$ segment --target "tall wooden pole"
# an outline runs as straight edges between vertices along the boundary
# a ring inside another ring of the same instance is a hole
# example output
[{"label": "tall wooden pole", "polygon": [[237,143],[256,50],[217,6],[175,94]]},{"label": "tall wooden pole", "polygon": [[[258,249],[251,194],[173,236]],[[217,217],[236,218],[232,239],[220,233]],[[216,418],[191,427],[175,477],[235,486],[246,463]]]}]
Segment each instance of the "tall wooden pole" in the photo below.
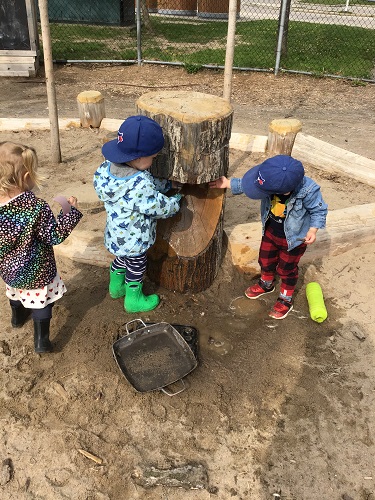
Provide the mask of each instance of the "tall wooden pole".
[{"label": "tall wooden pole", "polygon": [[229,0],[228,26],[227,39],[226,52],[224,74],[224,85],[223,98],[230,102],[231,100],[232,84],[233,62],[234,57],[235,37],[236,26],[237,8],[237,0]]},{"label": "tall wooden pole", "polygon": [[49,113],[51,136],[51,158],[54,163],[61,163],[61,153],[59,133],[57,105],[55,87],[54,75],[53,71],[52,50],[49,22],[48,9],[48,0],[38,0],[40,16],[42,36],[45,73],[47,90],[47,96]]}]

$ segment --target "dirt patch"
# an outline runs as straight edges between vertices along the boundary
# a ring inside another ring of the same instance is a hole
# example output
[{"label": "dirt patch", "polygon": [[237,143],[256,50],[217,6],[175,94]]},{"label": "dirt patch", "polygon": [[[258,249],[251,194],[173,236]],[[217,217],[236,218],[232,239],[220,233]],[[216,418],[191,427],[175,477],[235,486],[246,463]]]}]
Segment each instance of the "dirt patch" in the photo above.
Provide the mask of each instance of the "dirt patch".
[{"label": "dirt patch", "polygon": [[[240,132],[267,135],[270,121],[277,118],[293,117],[302,121],[304,133],[375,160],[375,144],[371,139],[375,134],[374,102],[375,98],[375,84],[360,85],[346,80],[322,79],[297,75],[281,74],[276,77],[271,73],[254,73],[234,72],[232,84],[232,103],[234,107],[234,132]],[[107,117],[121,119],[135,112],[135,99],[146,92],[169,89],[198,91],[219,96],[223,95],[223,71],[207,70],[189,75],[183,68],[159,65],[132,66],[78,65],[67,65],[54,68],[59,117],[78,117],[76,97],[80,92],[91,89],[99,91],[104,95]],[[48,116],[48,107],[44,77],[42,73],[37,79],[1,78],[0,111],[1,116],[22,116],[35,117]]]},{"label": "dirt patch", "polygon": [[[111,300],[107,292],[109,270],[58,258],[58,266],[69,291],[55,306],[51,329],[55,353],[38,357],[33,351],[31,322],[18,330],[10,327],[10,312],[4,293],[0,297],[3,321],[0,327],[0,354],[2,365],[0,459],[2,463],[0,478],[3,499],[61,499],[96,500],[115,499],[176,500],[237,499],[370,500],[374,499],[374,439],[375,377],[372,291],[374,287],[374,255],[372,243],[347,252],[302,265],[294,311],[282,322],[273,321],[266,315],[275,298],[272,294],[258,301],[246,300],[242,292],[254,278],[237,272],[227,251],[217,279],[209,289],[199,294],[176,294],[145,281],[146,292],[161,294],[161,306],[141,318],[153,322],[163,321],[196,327],[199,333],[199,365],[186,379],[188,388],[173,398],[159,392],[137,393],[123,376],[112,356],[112,343],[125,332],[124,324],[138,316],[125,314],[121,300]],[[375,159],[373,141],[374,121],[371,114],[375,87],[352,87],[347,82],[239,73],[234,84],[237,131],[266,134],[268,119],[285,116],[295,107],[294,117],[306,116],[305,132],[330,142],[329,133],[335,137],[332,143]],[[89,69],[69,67],[56,71],[60,115],[76,117],[76,94],[92,86],[106,94],[107,117],[125,118],[136,96],[150,88],[173,84],[220,95],[222,84],[221,73],[189,75],[178,69],[125,67]],[[36,146],[47,185],[40,195],[50,202],[55,195],[90,181],[92,173],[100,161],[101,134],[91,130],[74,130],[61,133],[63,164],[51,166],[47,132],[0,133],[0,140],[9,138]],[[331,210],[373,201],[374,190],[346,177],[335,177],[305,164],[308,175],[316,179]],[[44,84],[16,79],[12,91],[1,95],[3,116],[46,116]],[[176,488],[164,485],[144,489],[133,477],[154,467],[161,469],[181,468],[189,464],[207,472],[208,485],[203,489]],[[224,227],[259,219],[259,205],[243,197],[228,194]],[[314,279],[323,286],[329,318],[319,325],[309,318],[304,284]],[[265,156],[231,151],[230,174],[240,175]],[[86,214],[79,227],[102,232],[103,217],[99,214]],[[79,448],[90,452],[101,459],[100,464],[81,454]]]}]

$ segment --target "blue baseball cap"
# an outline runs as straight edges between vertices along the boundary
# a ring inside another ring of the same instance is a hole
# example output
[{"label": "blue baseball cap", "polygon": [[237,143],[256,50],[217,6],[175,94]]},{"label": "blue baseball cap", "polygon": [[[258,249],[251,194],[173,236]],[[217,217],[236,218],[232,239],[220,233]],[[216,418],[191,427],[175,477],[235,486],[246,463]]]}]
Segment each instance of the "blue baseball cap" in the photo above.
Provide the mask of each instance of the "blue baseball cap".
[{"label": "blue baseball cap", "polygon": [[129,117],[122,123],[118,131],[117,139],[105,143],[102,147],[102,154],[108,160],[115,163],[125,163],[138,158],[143,157],[150,156],[157,153],[163,148],[164,142],[163,132],[161,126],[155,121],[148,117],[141,115]]},{"label": "blue baseball cap", "polygon": [[262,199],[274,194],[284,194],[293,191],[301,182],[304,176],[304,168],[301,162],[287,155],[278,155],[268,159],[246,172],[242,179],[242,187],[243,191],[249,198],[256,199]]}]

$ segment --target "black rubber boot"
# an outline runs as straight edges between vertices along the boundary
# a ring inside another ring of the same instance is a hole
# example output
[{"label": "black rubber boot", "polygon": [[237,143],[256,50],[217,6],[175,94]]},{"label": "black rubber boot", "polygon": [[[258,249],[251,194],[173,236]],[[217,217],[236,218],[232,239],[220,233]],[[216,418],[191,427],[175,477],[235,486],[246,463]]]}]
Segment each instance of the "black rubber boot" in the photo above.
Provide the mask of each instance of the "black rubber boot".
[{"label": "black rubber boot", "polygon": [[21,328],[24,324],[32,312],[31,309],[24,308],[22,304],[18,306],[15,306],[11,305],[12,314],[11,323],[12,327],[17,328]]},{"label": "black rubber boot", "polygon": [[46,319],[44,320],[34,320],[34,347],[36,353],[40,353],[51,352],[53,348],[52,344],[49,339],[49,335],[50,319]]}]

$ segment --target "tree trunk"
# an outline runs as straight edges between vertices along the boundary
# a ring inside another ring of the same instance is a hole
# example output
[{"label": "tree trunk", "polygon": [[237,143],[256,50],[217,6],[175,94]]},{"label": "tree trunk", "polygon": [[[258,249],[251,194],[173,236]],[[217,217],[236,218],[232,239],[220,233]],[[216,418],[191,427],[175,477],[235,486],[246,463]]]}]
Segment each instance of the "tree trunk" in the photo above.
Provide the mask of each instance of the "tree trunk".
[{"label": "tree trunk", "polygon": [[157,177],[168,178],[183,183],[181,209],[177,215],[171,218],[158,221],[156,244],[149,250],[148,273],[152,280],[168,289],[183,292],[199,292],[209,287],[216,276],[221,262],[222,248],[224,202],[225,196],[222,190],[210,190],[206,182],[227,174],[229,162],[229,148],[233,111],[231,105],[224,99],[215,96],[194,92],[154,92],[141,96],[137,102],[138,113],[148,116],[156,121],[162,126],[166,144],[150,171]]},{"label": "tree trunk", "polygon": [[77,99],[80,121],[82,127],[89,128],[99,128],[102,120],[105,116],[105,112],[104,99],[101,93],[97,91],[85,91],[78,94]]},{"label": "tree trunk", "polygon": [[268,142],[267,149],[270,154],[277,155],[283,154],[284,155],[291,155],[296,135],[302,129],[302,125],[300,121],[296,119],[277,119],[272,121],[269,125]]},{"label": "tree trunk", "polygon": [[197,184],[204,183],[227,174],[229,162],[229,141],[231,133],[233,110],[231,105],[225,99],[204,93],[183,91],[149,92],[139,98],[136,103],[138,113],[148,116],[158,122],[163,129],[165,140],[163,151],[158,156],[150,171],[156,176],[172,179],[184,183]]},{"label": "tree trunk", "polygon": [[149,13],[147,2],[147,0],[140,0],[140,3],[143,21],[144,26],[147,30],[148,29],[152,26],[151,25]]},{"label": "tree trunk", "polygon": [[183,189],[184,196],[179,214],[174,217],[158,221],[156,242],[149,252],[148,265],[148,274],[150,279],[168,289],[180,292],[199,292],[208,288],[216,277],[222,258],[223,219],[224,209],[224,195],[223,190],[214,190],[205,185],[185,185]]}]

